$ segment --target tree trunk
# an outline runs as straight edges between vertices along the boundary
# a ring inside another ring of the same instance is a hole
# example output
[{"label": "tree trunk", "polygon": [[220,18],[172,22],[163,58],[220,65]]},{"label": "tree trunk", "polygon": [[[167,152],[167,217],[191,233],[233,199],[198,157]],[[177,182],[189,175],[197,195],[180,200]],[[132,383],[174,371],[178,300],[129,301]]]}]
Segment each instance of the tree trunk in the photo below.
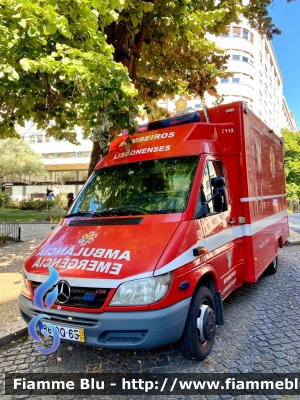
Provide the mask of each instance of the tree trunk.
[{"label": "tree trunk", "polygon": [[107,155],[108,151],[104,151],[100,146],[100,143],[98,142],[93,142],[93,144],[90,161],[88,172],[88,177],[91,175],[99,160],[105,156]]},{"label": "tree trunk", "polygon": [[[148,27],[146,21],[143,21],[140,27],[137,31],[133,40],[132,39],[125,22],[123,21],[119,23],[113,23],[104,30],[107,36],[107,43],[113,45],[115,49],[114,55],[114,59],[116,62],[120,62],[127,67],[129,76],[133,84],[134,84],[137,89],[140,85],[137,75],[136,55],[140,55],[147,32]],[[107,155],[108,151],[101,148],[99,142],[93,142],[93,146],[88,173],[89,177],[94,169],[99,159]]]}]

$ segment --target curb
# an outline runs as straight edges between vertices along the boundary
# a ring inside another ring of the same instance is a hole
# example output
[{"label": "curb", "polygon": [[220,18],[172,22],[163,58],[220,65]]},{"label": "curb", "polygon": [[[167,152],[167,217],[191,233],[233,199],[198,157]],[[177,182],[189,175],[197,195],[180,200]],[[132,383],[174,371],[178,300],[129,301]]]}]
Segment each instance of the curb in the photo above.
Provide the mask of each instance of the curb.
[{"label": "curb", "polygon": [[289,229],[289,232],[290,234],[286,242],[285,241],[285,245],[289,246],[292,245],[300,245],[300,234],[291,229]]},{"label": "curb", "polygon": [[285,243],[285,246],[298,245],[300,245],[300,240],[296,240],[292,241],[287,240]]},{"label": "curb", "polygon": [[12,325],[4,327],[0,329],[0,348],[5,346],[8,344],[12,343],[12,342],[22,338],[27,335],[28,335],[28,328],[27,324],[23,321],[12,324]]}]

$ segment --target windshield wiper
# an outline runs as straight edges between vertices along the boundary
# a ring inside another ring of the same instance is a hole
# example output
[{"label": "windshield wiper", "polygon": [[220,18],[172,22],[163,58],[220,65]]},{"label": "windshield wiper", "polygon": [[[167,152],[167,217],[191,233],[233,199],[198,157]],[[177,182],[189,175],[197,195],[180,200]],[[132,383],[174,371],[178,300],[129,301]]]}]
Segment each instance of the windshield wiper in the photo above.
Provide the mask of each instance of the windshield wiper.
[{"label": "windshield wiper", "polygon": [[149,211],[139,207],[135,206],[130,206],[126,207],[119,207],[105,210],[93,213],[93,217],[98,216],[104,216],[123,215],[141,215],[139,214],[146,215],[150,215],[151,213]]},{"label": "windshield wiper", "polygon": [[81,216],[93,215],[96,214],[92,211],[87,211],[85,212],[79,211],[74,213],[64,216],[66,217],[64,218],[67,218]]}]

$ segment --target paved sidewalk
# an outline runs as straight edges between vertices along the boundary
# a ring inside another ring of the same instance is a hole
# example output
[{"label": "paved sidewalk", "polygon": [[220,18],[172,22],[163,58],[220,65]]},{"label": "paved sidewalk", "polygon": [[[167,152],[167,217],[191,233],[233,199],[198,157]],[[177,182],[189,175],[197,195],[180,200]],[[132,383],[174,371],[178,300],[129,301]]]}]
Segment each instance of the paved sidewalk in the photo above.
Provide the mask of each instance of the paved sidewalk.
[{"label": "paved sidewalk", "polygon": [[[0,318],[2,327],[0,329],[0,347],[4,346],[9,343],[22,337],[27,334],[27,326],[22,319],[19,312],[18,303],[17,299],[20,292],[21,274],[24,261],[44,237],[48,235],[56,224],[21,224],[21,238],[22,242],[18,243],[3,245],[0,246],[0,285],[1,289],[0,306]],[[287,243],[289,245],[300,245],[300,234],[290,229],[290,236]]]},{"label": "paved sidewalk", "polygon": [[0,347],[5,345],[14,340],[27,334],[27,326],[22,319],[19,311],[17,298],[20,292],[21,280],[21,274],[24,261],[41,241],[48,235],[57,224],[51,224],[20,224],[21,230],[21,242],[0,245],[0,286],[1,290],[0,301],[0,318],[1,322],[0,335]]}]

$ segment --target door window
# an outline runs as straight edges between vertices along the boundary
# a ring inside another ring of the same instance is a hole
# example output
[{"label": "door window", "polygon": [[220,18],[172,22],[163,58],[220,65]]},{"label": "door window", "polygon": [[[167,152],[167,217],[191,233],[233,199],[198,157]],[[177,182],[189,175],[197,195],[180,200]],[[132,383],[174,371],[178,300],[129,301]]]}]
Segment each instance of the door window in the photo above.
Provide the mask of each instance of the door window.
[{"label": "door window", "polygon": [[218,161],[208,161],[205,166],[204,173],[200,188],[200,192],[198,198],[195,214],[195,219],[210,214],[219,212],[217,202],[212,200],[216,197],[215,192],[214,183],[218,181],[218,185],[223,184],[221,180],[217,180],[213,178],[224,178],[224,188],[225,186],[225,182],[224,171],[222,162]]}]

